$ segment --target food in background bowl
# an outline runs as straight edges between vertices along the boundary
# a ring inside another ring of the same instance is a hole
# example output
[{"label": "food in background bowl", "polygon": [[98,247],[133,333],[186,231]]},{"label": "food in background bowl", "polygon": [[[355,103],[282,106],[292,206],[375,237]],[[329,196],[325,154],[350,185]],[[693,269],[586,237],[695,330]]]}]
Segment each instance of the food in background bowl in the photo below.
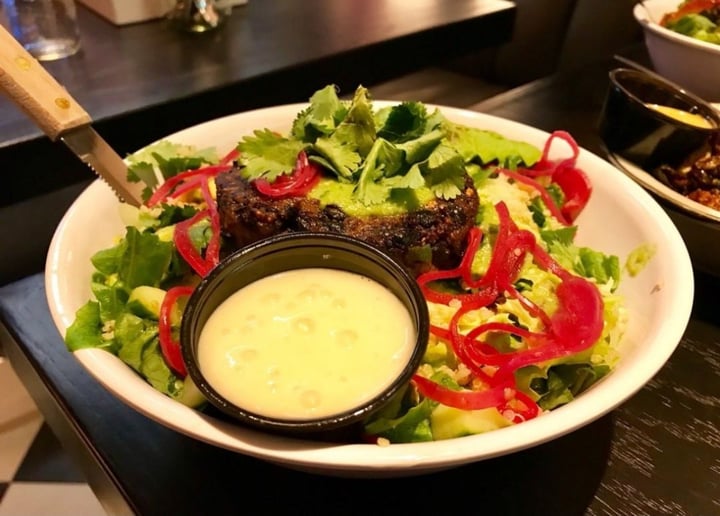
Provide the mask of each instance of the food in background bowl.
[{"label": "food in background bowl", "polygon": [[654,172],[663,182],[689,199],[720,212],[720,131],[703,148],[688,156],[686,160],[677,166],[661,165]]},{"label": "food in background bowl", "polygon": [[677,88],[663,79],[642,71],[619,68],[611,71],[609,75],[609,87],[601,113],[599,128],[601,137],[610,152],[625,159],[651,174],[688,199],[714,209],[720,208],[720,113],[700,98]]},{"label": "food in background bowl", "polygon": [[[563,165],[583,171],[593,187],[589,199],[570,195],[574,202],[565,204],[549,184],[544,193],[533,184],[548,181],[550,167],[533,170],[539,177],[524,177],[516,160],[506,162],[507,170],[495,175],[480,167],[471,167],[483,185],[482,213],[478,213],[480,243],[476,253],[479,263],[488,263],[494,254],[498,265],[485,284],[476,284],[458,300],[461,305],[473,300],[481,302],[519,259],[518,246],[532,242],[523,230],[537,225],[554,224],[561,219],[536,209],[557,199],[563,208],[554,213],[576,222],[534,238],[537,243],[556,236],[555,247],[562,251],[562,267],[556,268],[537,248],[539,269],[513,287],[529,295],[531,284],[541,290],[551,282],[577,276],[593,283],[589,276],[614,270],[614,262],[624,277],[614,293],[601,287],[602,298],[619,301],[604,304],[612,311],[625,308],[627,314],[606,326],[618,330],[614,369],[575,398],[572,390],[585,387],[588,376],[570,376],[579,380],[569,387],[565,373],[589,373],[584,365],[568,364],[549,382],[531,374],[509,391],[503,386],[489,395],[481,394],[471,402],[509,404],[508,411],[492,409],[494,427],[479,423],[473,411],[458,409],[440,411],[435,421],[449,430],[445,439],[380,446],[372,444],[336,444],[281,438],[226,422],[211,413],[193,409],[154,388],[117,356],[97,348],[81,348],[73,354],[110,392],[154,420],[203,441],[280,464],[330,474],[376,476],[419,474],[495,456],[532,446],[567,433],[606,413],[642,387],[661,368],[676,346],[688,321],[692,299],[692,275],[686,250],[674,226],[647,194],[599,157],[563,144],[562,138],[511,121],[442,106],[438,111],[454,125],[474,129],[466,132],[483,159],[494,161],[511,149],[532,150],[527,160],[544,156],[544,165]],[[77,309],[90,299],[91,255],[114,244],[125,229],[111,190],[101,183],[94,183],[74,204],[59,227],[50,250],[46,271],[49,307],[60,332],[64,334],[75,319]],[[168,140],[200,149],[213,145],[223,152],[237,144],[237,138],[263,126],[286,135],[296,114],[308,107],[304,104],[264,109],[227,117],[171,135]],[[426,287],[440,297],[450,295],[449,304],[439,303],[433,325],[450,324],[459,305],[451,297],[467,275],[475,256],[456,270],[441,270],[448,278],[426,277]],[[509,418],[533,415],[513,398],[514,391],[522,391],[530,383],[543,394],[549,408],[515,425]],[[520,343],[513,337],[534,333],[526,318],[516,318],[527,330],[516,325],[513,314],[504,313],[497,329],[512,327],[511,336],[500,331],[492,344],[514,346]],[[437,359],[448,355],[441,338],[426,356],[429,363],[452,375]],[[487,309],[514,305],[521,315],[533,309],[531,304],[514,303],[507,296]],[[511,360],[501,368],[507,371],[531,357],[502,352],[498,358]],[[449,384],[448,389],[436,388],[431,394],[467,400],[466,395]],[[205,223],[187,234],[192,238],[207,239],[212,233]],[[491,252],[498,235],[510,236],[500,253]],[[658,250],[650,260],[636,248],[644,243]],[[417,427],[425,433],[432,429],[421,410]],[[535,304],[551,302],[554,296],[539,292]],[[525,213],[508,219],[499,201],[507,203],[510,213]],[[591,353],[589,362],[595,366],[604,353]],[[375,101],[372,106],[382,109],[398,104]],[[137,212],[131,209],[124,220],[137,222]],[[148,272],[151,261],[143,261],[137,272]],[[552,341],[536,341],[547,352]],[[157,343],[148,347],[147,359],[157,350]],[[604,264],[591,258],[605,255],[610,259]],[[388,417],[382,424],[392,430],[394,420]],[[171,237],[172,230],[157,231],[164,238]],[[571,238],[572,245],[564,248],[561,238]],[[475,321],[471,320],[460,329],[469,331]],[[406,429],[412,426],[412,418],[403,420]],[[133,233],[133,245],[144,243]],[[584,274],[562,272],[582,268]],[[162,143],[147,149],[158,153]],[[614,279],[595,284],[614,285]],[[486,357],[490,348],[480,348]],[[576,288],[569,284],[566,295]],[[456,377],[464,383],[468,375]],[[579,176],[569,172],[565,179]],[[569,315],[572,309],[559,312]]]},{"label": "food in background bowl", "polygon": [[660,21],[660,25],[674,31],[699,40],[720,45],[720,0],[685,0],[678,4],[677,9],[664,15]]},{"label": "food in background bowl", "polygon": [[[679,89],[662,78],[637,70],[617,69],[610,72],[607,95],[600,115],[599,130],[610,159],[617,167],[655,195],[666,209],[680,230],[687,244],[695,267],[715,275],[720,274],[720,260],[707,244],[717,238],[720,228],[720,114],[700,98]],[[658,110],[655,105],[670,106],[672,110]]]},{"label": "food in background bowl", "polygon": [[[679,0],[645,0],[637,3],[633,9],[634,17],[643,29],[644,37],[653,66],[657,72],[710,102],[720,102],[720,45],[715,42],[711,42],[675,31],[660,24],[678,10]],[[713,1],[703,0],[703,5],[707,5],[712,13],[717,13],[717,3]],[[697,34],[704,34],[707,39],[714,38],[717,33],[714,29]],[[687,5],[696,5],[699,3],[691,1]],[[676,21],[680,25],[680,18]]]}]

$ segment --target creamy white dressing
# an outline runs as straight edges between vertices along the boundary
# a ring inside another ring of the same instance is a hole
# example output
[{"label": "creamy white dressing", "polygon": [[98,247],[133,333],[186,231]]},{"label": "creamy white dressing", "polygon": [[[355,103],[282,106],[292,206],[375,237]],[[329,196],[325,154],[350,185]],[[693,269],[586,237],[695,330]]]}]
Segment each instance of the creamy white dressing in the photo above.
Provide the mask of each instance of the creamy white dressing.
[{"label": "creamy white dressing", "polygon": [[416,333],[410,314],[404,304],[386,287],[366,277],[345,271],[321,268],[310,268],[282,272],[259,280],[239,290],[222,303],[209,318],[202,331],[198,346],[199,368],[216,391],[236,405],[256,413],[278,418],[304,420],[340,413],[353,408],[377,395],[392,382],[405,367],[413,351]]}]

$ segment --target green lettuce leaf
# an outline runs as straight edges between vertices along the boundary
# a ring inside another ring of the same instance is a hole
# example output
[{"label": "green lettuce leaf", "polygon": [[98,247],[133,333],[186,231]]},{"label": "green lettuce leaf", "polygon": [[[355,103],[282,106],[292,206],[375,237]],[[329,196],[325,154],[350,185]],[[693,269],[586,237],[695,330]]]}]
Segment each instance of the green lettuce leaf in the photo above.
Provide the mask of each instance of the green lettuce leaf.
[{"label": "green lettuce leaf", "polygon": [[91,285],[91,290],[96,299],[99,304],[99,311],[100,321],[104,323],[110,321],[115,320],[124,309],[129,296],[127,290],[123,288],[122,283],[115,282],[111,285],[94,282]]},{"label": "green lettuce leaf", "polygon": [[539,396],[537,403],[544,410],[551,410],[570,402],[609,372],[609,367],[605,365],[579,364],[560,364],[549,367],[546,377],[538,376],[529,381],[530,388]]},{"label": "green lettuce leaf", "polygon": [[477,162],[482,165],[494,163],[502,167],[514,169],[521,165],[529,167],[538,161],[542,153],[538,148],[526,142],[511,140],[495,132],[457,125],[447,122],[449,145],[456,149],[466,162]]},{"label": "green lettuce leaf", "polygon": [[124,252],[122,256],[118,270],[118,277],[129,290],[141,285],[159,286],[167,273],[171,261],[174,248],[172,242],[161,241],[155,233],[147,232],[142,233],[132,227],[128,227],[126,231]]},{"label": "green lettuce leaf", "polygon": [[103,339],[102,334],[102,322],[100,318],[100,314],[99,303],[95,301],[89,301],[77,310],[75,315],[75,319],[66,331],[65,340],[66,347],[72,352],[86,348],[102,348],[111,350],[113,346],[113,342]]}]

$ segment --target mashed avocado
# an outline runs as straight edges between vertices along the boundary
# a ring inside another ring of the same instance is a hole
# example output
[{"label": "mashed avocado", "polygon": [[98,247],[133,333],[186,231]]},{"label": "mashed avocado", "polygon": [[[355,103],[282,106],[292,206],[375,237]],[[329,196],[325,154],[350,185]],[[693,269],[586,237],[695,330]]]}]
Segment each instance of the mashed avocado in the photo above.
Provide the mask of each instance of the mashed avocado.
[{"label": "mashed avocado", "polygon": [[355,185],[348,183],[342,183],[332,178],[323,178],[307,196],[319,200],[322,206],[332,204],[336,205],[349,215],[354,216],[381,215],[399,215],[416,210],[433,200],[435,196],[432,190],[426,187],[420,187],[412,190],[408,189],[394,190],[386,200],[380,203],[368,205],[363,203],[353,193]]}]

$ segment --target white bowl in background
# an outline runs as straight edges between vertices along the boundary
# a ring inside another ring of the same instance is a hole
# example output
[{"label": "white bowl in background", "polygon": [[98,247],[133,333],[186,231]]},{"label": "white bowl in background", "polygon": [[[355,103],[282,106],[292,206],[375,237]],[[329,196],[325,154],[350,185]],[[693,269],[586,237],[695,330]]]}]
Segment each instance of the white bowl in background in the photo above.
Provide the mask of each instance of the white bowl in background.
[{"label": "white bowl in background", "polygon": [[635,5],[633,15],[643,29],[645,41],[654,68],[660,74],[681,86],[711,102],[720,102],[720,45],[698,40],[662,27],[659,23],[664,14],[675,11],[681,0],[646,0]]},{"label": "white bowl in background", "polygon": [[[439,441],[378,446],[373,444],[337,444],[275,436],[221,420],[188,407],[155,390],[117,357],[101,349],[82,349],[73,354],[86,370],[120,400],[161,424],[206,443],[291,468],[339,476],[383,477],[412,475],[445,469],[526,449],[571,432],[604,415],[628,399],[652,379],[674,352],[687,326],[692,308],[694,288],[692,268],[687,249],[673,222],[648,192],[605,160],[582,149],[576,164],[587,173],[593,184],[593,195],[578,221],[577,243],[618,255],[622,261],[641,243],[656,245],[656,253],[637,277],[625,277],[620,287],[630,314],[616,369],[569,404],[527,422],[482,434]],[[90,298],[91,254],[108,246],[123,231],[118,202],[108,186],[98,180],[90,185],[70,207],[57,229],[50,246],[45,273],[47,298],[52,316],[61,336],[74,319],[75,311]],[[213,144],[220,151],[232,148],[241,137],[261,127],[286,132],[303,103],[241,113],[202,124],[169,136],[170,140],[204,147]],[[509,138],[525,141],[542,148],[549,136],[546,132],[511,121],[471,111],[440,107],[451,121],[498,132]],[[388,104],[376,101],[378,108]]]}]

